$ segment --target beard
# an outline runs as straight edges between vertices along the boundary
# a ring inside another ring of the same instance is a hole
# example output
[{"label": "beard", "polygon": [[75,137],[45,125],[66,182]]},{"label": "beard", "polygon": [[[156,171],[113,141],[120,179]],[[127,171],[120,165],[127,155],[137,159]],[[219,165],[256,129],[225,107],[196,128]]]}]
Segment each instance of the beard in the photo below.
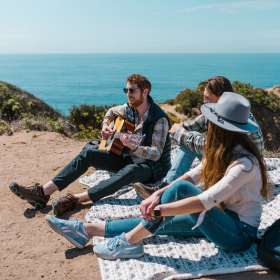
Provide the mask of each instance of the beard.
[{"label": "beard", "polygon": [[133,108],[136,108],[142,104],[144,100],[143,93],[140,93],[140,95],[139,99],[135,99],[130,101],[129,99],[129,106]]}]

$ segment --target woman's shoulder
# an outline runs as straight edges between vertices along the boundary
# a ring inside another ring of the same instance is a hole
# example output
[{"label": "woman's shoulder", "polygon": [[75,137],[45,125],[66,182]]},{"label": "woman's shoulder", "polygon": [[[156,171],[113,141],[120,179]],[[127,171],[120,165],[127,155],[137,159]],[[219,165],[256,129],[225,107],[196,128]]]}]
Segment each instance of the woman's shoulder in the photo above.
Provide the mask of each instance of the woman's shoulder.
[{"label": "woman's shoulder", "polygon": [[238,165],[245,165],[243,166],[250,169],[254,166],[258,166],[258,161],[256,157],[251,153],[247,150],[241,146],[237,146],[233,151],[233,158],[234,160],[231,166]]},{"label": "woman's shoulder", "polygon": [[234,161],[229,167],[229,169],[234,168],[232,167],[238,166],[242,171],[249,172],[259,169],[259,164],[257,158],[251,154],[247,154],[249,155],[243,155],[239,158]]}]

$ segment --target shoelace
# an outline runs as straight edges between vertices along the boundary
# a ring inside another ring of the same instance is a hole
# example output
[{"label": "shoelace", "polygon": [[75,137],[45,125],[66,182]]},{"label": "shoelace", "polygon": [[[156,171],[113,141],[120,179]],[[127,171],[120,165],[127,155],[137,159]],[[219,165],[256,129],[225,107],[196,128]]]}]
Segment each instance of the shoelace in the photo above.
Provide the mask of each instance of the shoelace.
[{"label": "shoelace", "polygon": [[121,237],[117,236],[113,238],[107,243],[107,248],[111,250],[112,250],[115,245],[119,245],[118,244],[120,240],[120,238]]},{"label": "shoelace", "polygon": [[39,183],[35,183],[35,185],[34,186],[26,187],[24,188],[31,190],[31,194],[37,194],[38,192],[38,187],[40,187],[40,184]]},{"label": "shoelace", "polygon": [[77,220],[79,219],[74,219],[72,220],[71,220],[71,224],[70,224],[69,224],[69,220],[61,220],[66,224],[67,224],[71,225],[72,224],[75,230],[78,230],[80,225],[81,221]]}]

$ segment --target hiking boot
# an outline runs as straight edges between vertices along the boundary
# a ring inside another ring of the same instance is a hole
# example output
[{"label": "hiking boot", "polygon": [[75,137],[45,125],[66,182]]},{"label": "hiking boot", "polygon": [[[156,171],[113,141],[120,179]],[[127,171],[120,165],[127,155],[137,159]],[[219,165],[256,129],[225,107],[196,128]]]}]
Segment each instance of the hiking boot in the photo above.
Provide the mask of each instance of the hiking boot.
[{"label": "hiking boot", "polygon": [[50,215],[46,215],[46,219],[51,228],[59,234],[66,238],[69,241],[75,246],[80,249],[83,249],[88,242],[89,242],[92,237],[92,236],[88,235],[84,230],[84,226],[82,221],[75,219],[67,220],[59,219]]},{"label": "hiking boot", "polygon": [[143,256],[144,255],[144,251],[142,242],[137,243],[132,245],[127,242],[125,238],[125,233],[122,233],[122,234],[111,239],[108,243],[95,245],[94,249],[94,253],[100,258],[108,260],[110,260],[122,258],[139,258]]},{"label": "hiking boot", "polygon": [[50,198],[50,196],[49,195],[45,195],[43,191],[42,186],[37,183],[34,186],[26,187],[19,185],[15,182],[11,182],[9,186],[10,190],[16,195],[22,199],[27,200],[27,202],[37,209],[41,209],[45,207],[48,202]]},{"label": "hiking boot", "polygon": [[72,210],[74,209],[78,201],[78,198],[73,195],[69,193],[68,194],[63,196],[59,197],[59,199],[52,199],[53,212],[55,216],[57,216],[69,209]]},{"label": "hiking boot", "polygon": [[169,184],[163,182],[160,186],[150,187],[146,186],[143,184],[139,182],[138,182],[134,184],[133,183],[133,188],[134,186],[136,192],[143,198],[145,199],[152,195],[154,192],[158,190],[163,188]]}]

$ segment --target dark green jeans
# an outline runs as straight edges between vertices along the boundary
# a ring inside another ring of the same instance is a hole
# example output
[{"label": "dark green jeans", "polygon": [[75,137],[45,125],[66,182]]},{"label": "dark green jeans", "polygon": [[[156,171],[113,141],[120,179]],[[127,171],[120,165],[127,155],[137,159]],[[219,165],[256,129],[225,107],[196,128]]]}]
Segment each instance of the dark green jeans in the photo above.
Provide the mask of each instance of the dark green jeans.
[{"label": "dark green jeans", "polygon": [[94,202],[104,197],[114,193],[122,187],[132,182],[139,182],[146,183],[152,179],[152,169],[146,164],[134,164],[131,158],[129,157],[118,156],[105,150],[91,149],[85,149],[78,154],[71,162],[52,179],[53,183],[57,186],[60,191],[64,189],[86,172],[89,167],[91,166],[98,170],[104,170],[115,173],[116,175],[106,180],[99,183],[99,184],[88,190],[88,194],[91,200]]}]

